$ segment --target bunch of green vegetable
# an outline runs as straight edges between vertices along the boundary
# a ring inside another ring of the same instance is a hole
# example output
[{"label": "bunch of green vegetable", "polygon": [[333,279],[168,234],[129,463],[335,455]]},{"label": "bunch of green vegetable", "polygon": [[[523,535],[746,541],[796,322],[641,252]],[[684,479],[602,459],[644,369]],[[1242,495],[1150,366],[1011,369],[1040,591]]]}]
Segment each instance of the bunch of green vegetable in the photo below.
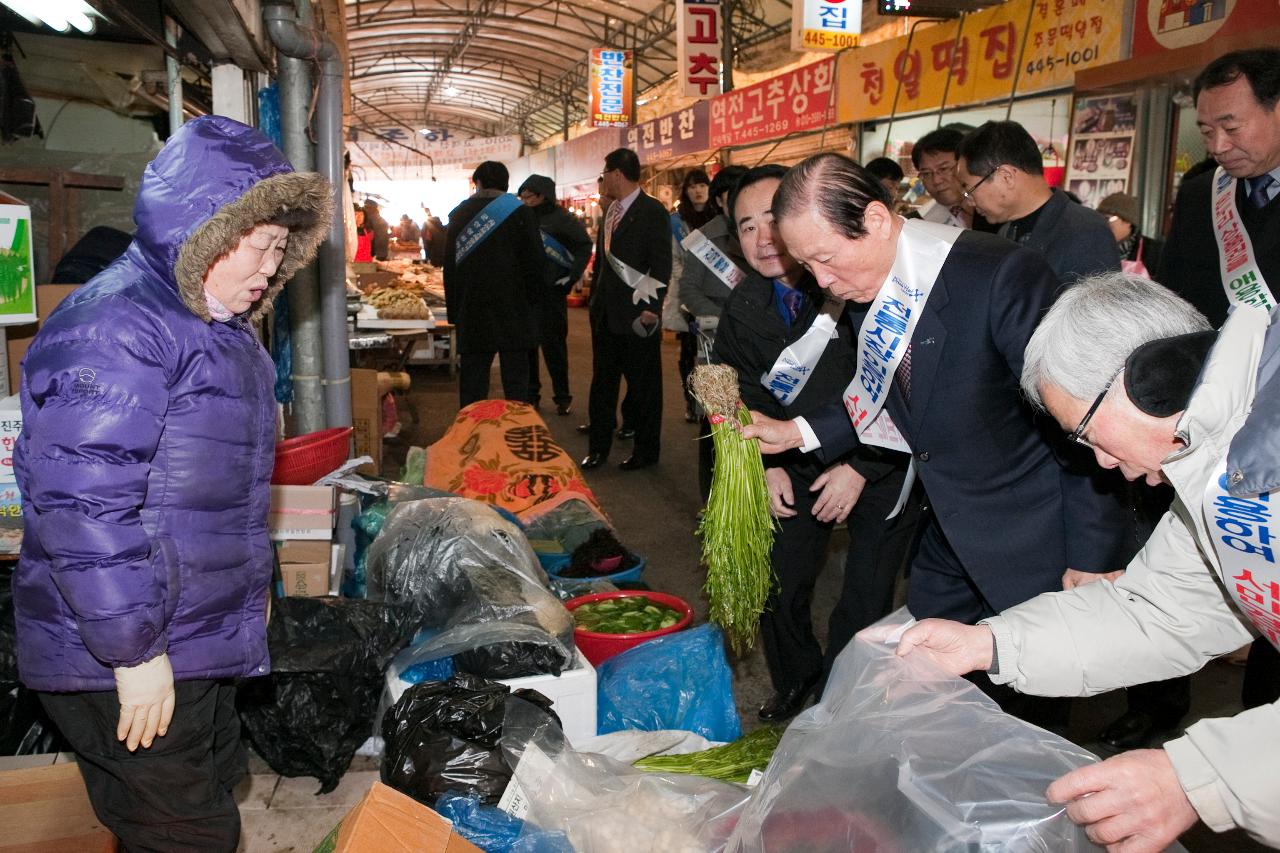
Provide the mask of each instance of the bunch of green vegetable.
[{"label": "bunch of green vegetable", "polygon": [[626,596],[612,599],[606,599],[582,605],[572,610],[576,626],[588,631],[611,634],[630,634],[650,632],[673,626],[680,620],[681,614],[673,608],[652,601],[644,596]]},{"label": "bunch of green vegetable", "polygon": [[729,782],[746,783],[752,770],[764,770],[778,745],[784,729],[774,726],[765,726],[731,743],[703,751],[679,755],[649,756],[637,760],[633,766],[649,772],[668,772],[703,776]]},{"label": "bunch of green vegetable", "polygon": [[756,442],[745,440],[728,420],[735,417],[741,425],[751,424],[749,412],[738,404],[738,385],[736,371],[727,365],[698,365],[689,378],[689,388],[708,415],[716,454],[709,498],[698,532],[702,537],[702,556],[708,571],[705,587],[710,602],[709,619],[725,630],[736,653],[752,648],[758,621],[773,583],[771,556],[775,523],[771,512],[761,453]]}]

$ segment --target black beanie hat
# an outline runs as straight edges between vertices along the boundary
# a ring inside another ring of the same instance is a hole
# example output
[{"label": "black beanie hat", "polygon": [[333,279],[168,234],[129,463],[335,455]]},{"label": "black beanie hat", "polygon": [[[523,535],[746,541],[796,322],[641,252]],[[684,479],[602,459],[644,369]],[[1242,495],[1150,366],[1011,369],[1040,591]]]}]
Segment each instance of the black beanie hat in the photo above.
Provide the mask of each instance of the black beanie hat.
[{"label": "black beanie hat", "polygon": [[1151,341],[1137,348],[1126,360],[1124,382],[1127,395],[1139,410],[1155,417],[1167,417],[1185,410],[1209,352],[1217,336],[1216,331],[1204,331]]}]

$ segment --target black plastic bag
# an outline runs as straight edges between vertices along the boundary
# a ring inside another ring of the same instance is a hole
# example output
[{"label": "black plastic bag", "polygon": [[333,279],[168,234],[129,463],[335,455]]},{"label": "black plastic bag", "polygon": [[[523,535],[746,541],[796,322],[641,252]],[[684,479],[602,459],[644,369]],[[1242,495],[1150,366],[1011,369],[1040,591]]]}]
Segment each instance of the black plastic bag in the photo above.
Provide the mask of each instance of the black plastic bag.
[{"label": "black plastic bag", "polygon": [[2,568],[0,572],[0,756],[43,754],[61,751],[67,747],[65,740],[45,712],[36,694],[19,683],[16,650],[16,627],[12,596],[12,568]]},{"label": "black plastic bag", "polygon": [[523,689],[512,693],[507,686],[466,674],[459,674],[444,682],[424,682],[411,686],[385,715],[382,724],[385,747],[381,771],[381,781],[429,806],[446,791],[460,791],[477,796],[483,803],[497,803],[514,773],[500,746],[507,706],[512,697],[533,704],[559,725],[559,719],[551,710],[552,702],[537,692]]},{"label": "black plastic bag", "polygon": [[267,635],[273,670],[269,677],[247,681],[238,695],[241,720],[255,749],[273,770],[285,776],[313,776],[321,781],[320,794],[333,790],[349,766],[356,750],[370,736],[384,683],[384,670],[391,657],[416,631],[418,619],[406,608],[353,599],[289,597],[275,601]]}]

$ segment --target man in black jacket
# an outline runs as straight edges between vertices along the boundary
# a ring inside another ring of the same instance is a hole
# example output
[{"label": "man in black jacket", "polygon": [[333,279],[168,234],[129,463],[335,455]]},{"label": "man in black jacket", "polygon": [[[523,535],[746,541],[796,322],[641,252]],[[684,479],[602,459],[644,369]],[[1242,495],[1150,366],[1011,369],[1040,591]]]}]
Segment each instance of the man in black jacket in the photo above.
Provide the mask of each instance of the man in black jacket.
[{"label": "man in black jacket", "polygon": [[499,356],[505,398],[526,403],[529,395],[529,354],[538,344],[533,308],[543,299],[542,257],[536,213],[507,192],[509,173],[502,163],[487,161],[478,166],[472,177],[476,193],[450,213],[443,276],[449,321],[457,327],[460,362],[460,406],[488,398],[490,371],[495,354]]},{"label": "man in black jacket", "polygon": [[634,416],[635,441],[633,455],[619,465],[622,470],[629,471],[653,466],[659,461],[662,394],[660,351],[660,314],[672,267],[672,243],[668,215],[662,204],[639,188],[640,162],[634,151],[622,147],[606,155],[603,172],[604,190],[613,200],[595,244],[598,260],[589,313],[597,341],[589,405],[589,453],[580,463],[583,469],[597,468],[608,458],[614,433],[620,383],[625,378]]},{"label": "man in black jacket", "polygon": [[390,243],[389,226],[385,219],[380,215],[380,206],[372,199],[366,199],[363,206],[365,214],[365,227],[373,235],[371,251],[375,260],[387,260],[389,256],[389,247]]},{"label": "man in black jacket", "polygon": [[[906,561],[919,503],[907,501],[902,511],[894,513],[904,485],[909,457],[902,453],[866,446],[828,464],[795,450],[765,458],[771,507],[779,525],[770,557],[776,581],[761,619],[762,643],[775,693],[758,711],[761,721],[783,720],[797,713],[811,693],[819,693],[835,659],[854,634],[891,610],[896,577]],[[805,414],[841,393],[853,368],[854,350],[850,326],[838,322],[844,302],[825,297],[814,281],[787,252],[772,218],[772,198],[787,168],[776,164],[749,169],[730,197],[728,213],[751,273],[730,293],[720,317],[714,351],[716,359],[735,368],[744,405],[777,418]],[[826,655],[814,635],[810,604],[817,576],[823,566],[833,524],[847,523],[849,539],[842,590],[831,616]],[[797,361],[788,366],[783,353]]]},{"label": "man in black jacket", "polygon": [[[581,277],[590,259],[592,243],[584,228],[575,217],[556,203],[555,184],[550,177],[534,174],[524,181],[517,193],[522,202],[537,213],[544,254],[543,272],[545,288],[543,302],[537,306],[540,346],[552,383],[557,415],[570,415],[572,399],[568,375],[567,344],[567,311],[565,298],[573,286]],[[536,408],[540,401],[541,384],[537,348],[530,353],[530,401]]]},{"label": "man in black jacket", "polygon": [[961,143],[957,174],[964,195],[990,223],[1004,223],[999,234],[1043,255],[1059,282],[1069,286],[1087,275],[1120,270],[1119,250],[1103,215],[1072,201],[1062,192],[1049,187],[1044,177],[1042,154],[1035,140],[1019,123],[989,121],[967,135]]}]

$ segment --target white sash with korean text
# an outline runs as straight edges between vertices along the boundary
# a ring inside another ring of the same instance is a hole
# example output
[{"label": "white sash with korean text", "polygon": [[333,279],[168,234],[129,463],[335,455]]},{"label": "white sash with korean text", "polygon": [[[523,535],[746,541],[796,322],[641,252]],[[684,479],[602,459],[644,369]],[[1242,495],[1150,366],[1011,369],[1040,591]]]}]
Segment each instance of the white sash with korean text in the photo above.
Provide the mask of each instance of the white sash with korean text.
[{"label": "white sash with korean text", "polygon": [[1228,490],[1228,467],[1224,456],[1223,462],[1215,470],[1221,472],[1210,480],[1204,500],[1205,518],[1222,571],[1223,582],[1238,607],[1273,645],[1280,649],[1280,568],[1277,564],[1272,493],[1249,497],[1233,497]]},{"label": "white sash with korean text", "polygon": [[681,240],[681,246],[700,261],[732,291],[747,275],[699,229],[692,231]]},{"label": "white sash with korean text", "polygon": [[659,289],[667,287],[666,283],[660,281],[638,271],[628,265],[606,250],[606,258],[613,270],[633,292],[632,299],[634,304],[639,305],[642,301],[657,299]]},{"label": "white sash with korean text", "polygon": [[1217,242],[1222,283],[1229,301],[1236,305],[1247,305],[1273,311],[1276,301],[1262,274],[1248,233],[1240,217],[1235,198],[1238,181],[1219,166],[1214,175],[1212,199],[1212,215],[1215,237]]},{"label": "white sash with korean text", "polygon": [[770,370],[761,376],[760,383],[784,406],[789,406],[796,400],[816,367],[830,340],[834,337],[837,324],[845,305],[844,300],[837,297],[829,296],[825,299],[822,309],[809,328],[800,338],[782,351]]},{"label": "white sash with korean text", "polygon": [[902,360],[937,277],[955,241],[964,232],[954,227],[914,219],[904,221],[898,240],[895,261],[887,278],[869,309],[858,336],[858,351],[855,377],[846,388],[843,397],[846,410],[862,443],[910,453],[911,448],[883,408],[894,376]]}]

